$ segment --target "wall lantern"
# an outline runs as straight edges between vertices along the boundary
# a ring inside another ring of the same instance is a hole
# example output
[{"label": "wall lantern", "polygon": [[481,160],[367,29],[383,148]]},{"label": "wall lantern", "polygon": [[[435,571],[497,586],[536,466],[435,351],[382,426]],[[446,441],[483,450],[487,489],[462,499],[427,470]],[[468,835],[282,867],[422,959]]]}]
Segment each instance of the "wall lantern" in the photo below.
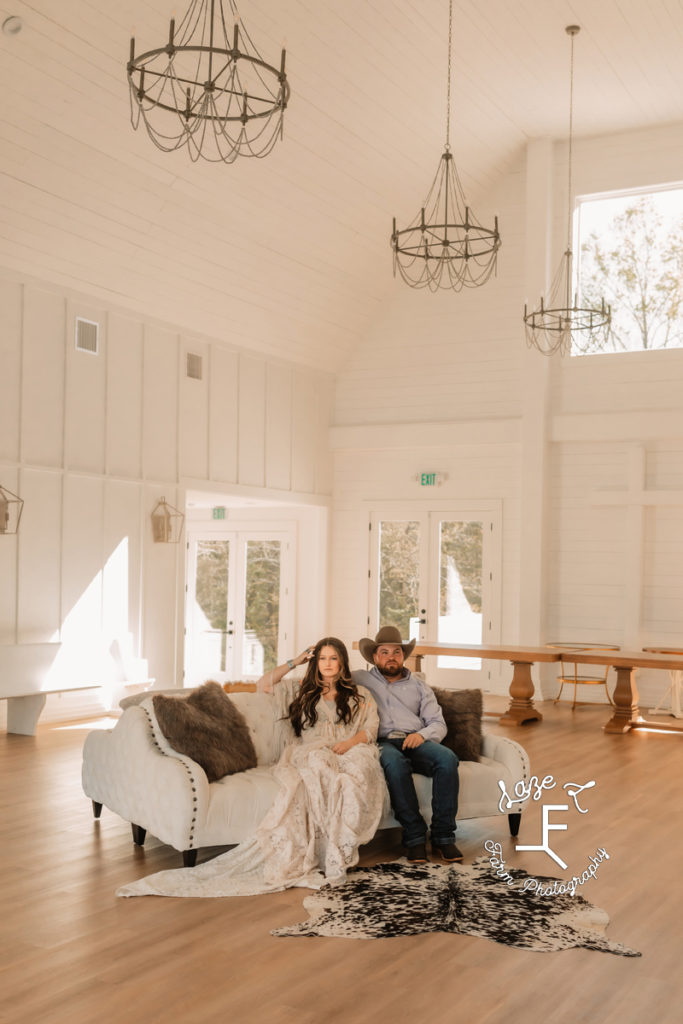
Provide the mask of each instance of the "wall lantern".
[{"label": "wall lantern", "polygon": [[179,543],[184,521],[184,514],[168,504],[163,495],[151,514],[153,537],[155,543]]},{"label": "wall lantern", "polygon": [[17,495],[0,485],[0,534],[17,534],[24,503],[24,501]]}]

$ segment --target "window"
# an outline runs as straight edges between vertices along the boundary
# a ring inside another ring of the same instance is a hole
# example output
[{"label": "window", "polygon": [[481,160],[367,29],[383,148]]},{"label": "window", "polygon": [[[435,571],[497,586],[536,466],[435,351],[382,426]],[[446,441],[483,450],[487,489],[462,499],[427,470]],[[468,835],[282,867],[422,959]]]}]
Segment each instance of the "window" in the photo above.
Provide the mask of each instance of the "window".
[{"label": "window", "polygon": [[599,306],[601,297],[612,307],[612,323],[608,338],[586,354],[670,349],[683,347],[683,185],[643,191],[579,198],[578,212],[578,282],[582,302]]}]

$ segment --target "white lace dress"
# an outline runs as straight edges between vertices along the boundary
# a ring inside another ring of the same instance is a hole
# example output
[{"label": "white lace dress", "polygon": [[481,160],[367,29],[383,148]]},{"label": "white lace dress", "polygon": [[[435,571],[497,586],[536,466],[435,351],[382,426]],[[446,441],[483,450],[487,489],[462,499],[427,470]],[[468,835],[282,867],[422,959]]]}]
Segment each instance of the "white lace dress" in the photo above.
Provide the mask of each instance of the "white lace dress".
[{"label": "white lace dress", "polygon": [[[363,701],[352,724],[337,723],[334,702],[318,701],[318,722],[286,747],[273,772],[280,785],[275,802],[259,826],[254,837],[218,857],[196,867],[162,871],[119,888],[118,896],[153,895],[207,897],[260,894],[297,886],[318,889],[325,883],[342,881],[348,868],[358,862],[358,847],[372,839],[382,815],[386,787],[375,742],[378,724],[376,704],[368,690],[358,687]],[[278,715],[284,715],[299,685],[299,680],[285,680],[276,686],[274,701]],[[343,755],[334,754],[331,746],[363,729],[372,742],[355,744]]]}]

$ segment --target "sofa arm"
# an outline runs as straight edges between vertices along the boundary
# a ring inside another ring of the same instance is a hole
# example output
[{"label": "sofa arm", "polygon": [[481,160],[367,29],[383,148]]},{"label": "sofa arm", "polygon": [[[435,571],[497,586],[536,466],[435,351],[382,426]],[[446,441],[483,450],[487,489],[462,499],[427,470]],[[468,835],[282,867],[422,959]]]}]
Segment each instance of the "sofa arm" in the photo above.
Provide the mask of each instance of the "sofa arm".
[{"label": "sofa arm", "polygon": [[[528,783],[530,775],[530,765],[527,753],[521,745],[508,737],[484,733],[482,737],[482,755],[496,762],[500,767],[500,777],[506,786],[507,792],[511,793],[518,782]],[[519,831],[521,819],[522,805],[515,805],[515,810],[506,812],[511,836],[516,837]]]},{"label": "sofa arm", "polygon": [[82,782],[85,794],[97,803],[103,804],[126,820],[145,829],[162,841],[181,851],[197,848],[194,838],[206,820],[209,801],[209,784],[203,769],[189,758],[169,749],[163,750],[154,735],[150,713],[142,706],[133,706],[125,710],[114,729],[106,731],[92,731],[86,738],[83,751]]},{"label": "sofa arm", "polygon": [[502,763],[508,770],[514,782],[521,780],[528,781],[530,774],[530,764],[527,752],[519,743],[507,737],[483,732],[481,752],[483,756]]}]

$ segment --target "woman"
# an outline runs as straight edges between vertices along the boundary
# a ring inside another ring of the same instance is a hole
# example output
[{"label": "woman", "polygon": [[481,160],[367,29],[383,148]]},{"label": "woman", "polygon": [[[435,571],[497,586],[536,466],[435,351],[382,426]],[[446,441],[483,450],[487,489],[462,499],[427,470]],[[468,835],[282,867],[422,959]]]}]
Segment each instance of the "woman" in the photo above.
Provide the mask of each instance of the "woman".
[{"label": "woman", "polygon": [[[225,896],[264,893],[295,886],[318,888],[325,883],[343,881],[347,868],[358,862],[358,847],[372,839],[382,814],[386,786],[375,743],[378,726],[377,708],[370,693],[352,682],[346,646],[337,638],[326,637],[294,659],[261,677],[257,688],[273,693],[281,717],[290,718],[295,738],[288,744],[273,772],[280,786],[274,803],[257,830],[254,837],[222,855],[195,868],[160,872],[119,889],[117,895]],[[308,662],[304,679],[284,679],[291,669]]]}]

